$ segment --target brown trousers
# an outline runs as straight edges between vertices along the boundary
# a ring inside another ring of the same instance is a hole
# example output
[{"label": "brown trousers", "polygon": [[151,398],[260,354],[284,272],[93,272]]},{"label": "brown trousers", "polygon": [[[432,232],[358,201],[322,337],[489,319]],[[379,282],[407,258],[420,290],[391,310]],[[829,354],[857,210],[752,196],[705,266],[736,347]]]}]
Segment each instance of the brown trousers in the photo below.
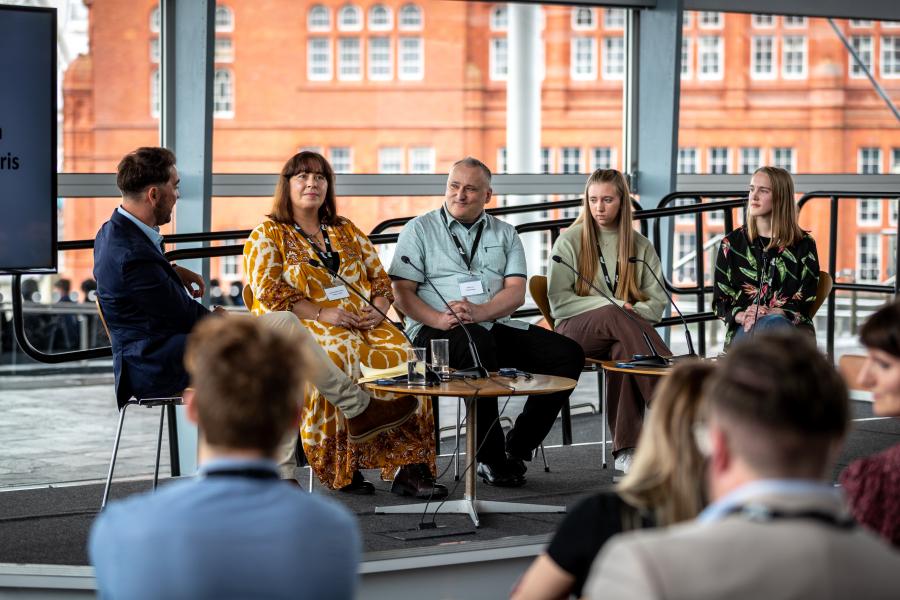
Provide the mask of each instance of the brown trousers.
[{"label": "brown trousers", "polygon": [[[649,350],[640,330],[647,334],[658,353],[665,356],[672,354],[650,323],[635,314],[640,326],[623,315],[621,311],[612,306],[604,306],[562,321],[556,325],[556,331],[573,339],[581,345],[587,358],[629,361],[634,354],[648,354]],[[636,446],[642,425],[645,406],[651,397],[658,378],[654,377],[607,372],[605,378],[607,389],[607,420],[613,435],[613,452]]]}]

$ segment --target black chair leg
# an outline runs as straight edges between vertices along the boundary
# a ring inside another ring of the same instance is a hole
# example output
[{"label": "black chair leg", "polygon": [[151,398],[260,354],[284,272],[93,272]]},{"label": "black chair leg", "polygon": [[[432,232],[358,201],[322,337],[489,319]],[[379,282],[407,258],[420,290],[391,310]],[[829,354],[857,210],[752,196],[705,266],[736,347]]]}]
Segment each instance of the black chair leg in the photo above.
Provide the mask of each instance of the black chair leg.
[{"label": "black chair leg", "polygon": [[157,444],[155,466],[153,484],[153,490],[157,490],[161,451],[161,441],[166,409],[166,405],[160,406],[160,419],[159,423]]},{"label": "black chair leg", "polygon": [[126,410],[129,404],[125,404],[119,411],[119,419],[113,448],[104,491],[101,503],[101,511],[104,509],[107,503],[114,471],[115,464]]}]

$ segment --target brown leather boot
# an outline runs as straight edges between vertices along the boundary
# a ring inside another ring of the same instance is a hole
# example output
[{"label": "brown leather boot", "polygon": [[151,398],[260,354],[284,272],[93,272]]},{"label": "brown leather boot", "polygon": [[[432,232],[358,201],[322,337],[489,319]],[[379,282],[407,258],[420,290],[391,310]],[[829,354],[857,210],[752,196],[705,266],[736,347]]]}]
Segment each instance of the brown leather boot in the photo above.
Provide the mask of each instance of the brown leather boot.
[{"label": "brown leather boot", "polygon": [[390,430],[403,424],[414,414],[418,405],[418,401],[414,396],[407,395],[391,400],[386,400],[371,398],[370,403],[364,412],[347,420],[349,441],[357,443],[365,441],[382,432]]}]

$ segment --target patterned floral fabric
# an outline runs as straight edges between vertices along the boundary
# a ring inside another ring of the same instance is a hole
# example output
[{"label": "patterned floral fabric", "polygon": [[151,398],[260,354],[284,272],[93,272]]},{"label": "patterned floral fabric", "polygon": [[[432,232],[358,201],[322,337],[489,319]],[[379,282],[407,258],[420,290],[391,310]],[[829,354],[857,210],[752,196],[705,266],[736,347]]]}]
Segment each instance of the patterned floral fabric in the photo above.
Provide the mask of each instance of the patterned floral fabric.
[{"label": "patterned floral fabric", "polygon": [[897,503],[900,496],[900,443],[876,455],[858,460],[850,464],[840,477],[840,481],[850,505],[852,515],[857,521],[879,534],[900,550],[900,513],[897,508]]},{"label": "patterned floral fabric", "polygon": [[769,244],[769,239],[760,237],[751,245],[745,225],[727,235],[721,243],[716,261],[713,307],[718,317],[727,323],[725,346],[729,346],[739,326],[734,315],[755,304],[760,274],[767,252],[771,258],[770,266],[764,276],[761,287],[760,305],[784,309],[785,315],[796,326],[813,330],[813,324],[808,315],[811,307],[815,301],[818,282],[819,266],[815,241],[807,232],[795,246],[775,248],[769,251],[762,250]]},{"label": "patterned floral fabric", "polygon": [[[300,426],[300,437],[308,460],[319,479],[329,488],[336,489],[349,484],[356,468],[382,468],[382,479],[391,480],[397,468],[405,464],[426,463],[434,470],[433,417],[430,401],[421,400],[416,415],[400,427],[360,444],[349,443],[344,417],[312,385],[307,384]],[[351,292],[349,297],[338,300],[328,300],[324,289],[332,286],[331,277],[323,267],[310,265],[310,260],[319,260],[308,243],[292,226],[267,220],[253,230],[244,247],[244,264],[254,296],[252,312],[257,315],[270,311],[289,310],[302,298],[327,308],[337,306],[359,314],[365,303]],[[406,361],[407,342],[395,328],[384,320],[373,330],[360,331],[311,320],[301,321],[335,363],[354,380],[360,376],[359,364],[378,369],[394,367]],[[380,262],[374,247],[365,235],[347,219],[341,219],[339,223],[328,228],[333,250],[340,255],[339,274],[363,294],[393,299],[390,281]]]}]

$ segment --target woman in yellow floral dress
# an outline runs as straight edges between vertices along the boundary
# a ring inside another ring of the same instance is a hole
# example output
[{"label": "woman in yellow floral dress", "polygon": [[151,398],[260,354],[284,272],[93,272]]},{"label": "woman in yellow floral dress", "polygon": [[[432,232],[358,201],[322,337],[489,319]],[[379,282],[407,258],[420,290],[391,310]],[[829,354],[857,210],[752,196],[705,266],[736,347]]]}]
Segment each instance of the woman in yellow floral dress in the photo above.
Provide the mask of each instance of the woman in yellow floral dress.
[{"label": "woman in yellow floral dress", "polygon": [[[277,185],[271,215],[252,232],[244,248],[245,269],[254,294],[253,314],[284,310],[294,312],[336,364],[355,380],[360,374],[360,364],[377,369],[393,368],[405,362],[408,344],[397,329],[329,273],[323,264],[335,271],[386,313],[392,303],[391,283],[370,241],[352,222],[336,214],[333,170],[325,158],[314,152],[300,152],[284,165]],[[417,413],[404,424],[362,443],[350,443],[344,416],[308,383],[299,434],[307,457],[318,478],[328,487],[354,493],[373,493],[374,487],[358,471],[362,468],[381,468],[384,481],[394,479],[393,493],[445,497],[447,488],[434,483],[435,459],[431,402],[420,400]]]}]

